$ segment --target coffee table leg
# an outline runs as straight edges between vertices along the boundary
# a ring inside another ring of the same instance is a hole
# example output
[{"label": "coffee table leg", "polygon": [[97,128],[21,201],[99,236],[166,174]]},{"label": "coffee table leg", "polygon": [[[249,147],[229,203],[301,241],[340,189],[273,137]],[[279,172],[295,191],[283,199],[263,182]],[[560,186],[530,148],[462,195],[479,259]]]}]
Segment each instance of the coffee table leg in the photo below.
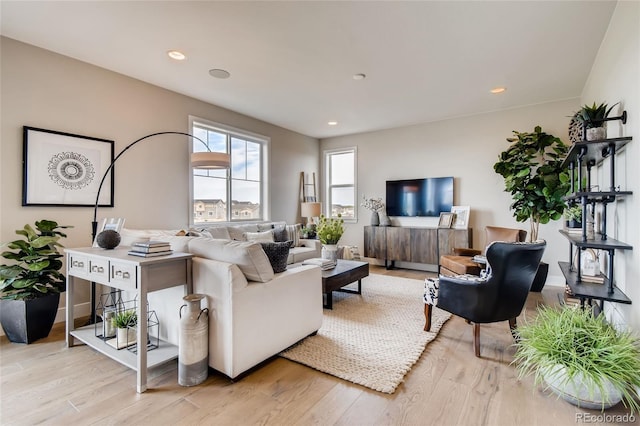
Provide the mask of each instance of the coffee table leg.
[{"label": "coffee table leg", "polygon": [[358,287],[357,294],[361,294],[361,279],[359,279],[358,282]]},{"label": "coffee table leg", "polygon": [[327,292],[329,293],[325,293],[326,299],[326,304],[323,305],[323,308],[328,309],[332,309],[332,291]]}]

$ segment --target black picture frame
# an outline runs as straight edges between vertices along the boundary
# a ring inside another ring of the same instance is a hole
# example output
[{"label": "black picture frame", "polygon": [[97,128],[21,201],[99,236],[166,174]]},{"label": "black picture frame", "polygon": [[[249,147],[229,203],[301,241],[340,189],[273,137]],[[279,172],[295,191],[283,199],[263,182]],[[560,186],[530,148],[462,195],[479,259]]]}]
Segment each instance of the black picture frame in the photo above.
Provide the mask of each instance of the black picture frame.
[{"label": "black picture frame", "polygon": [[[87,207],[94,207],[101,180],[114,159],[114,141],[105,139],[27,126],[23,126],[23,181],[22,206]],[[101,191],[99,203],[99,207],[114,207],[114,169],[112,168],[105,180]]]}]

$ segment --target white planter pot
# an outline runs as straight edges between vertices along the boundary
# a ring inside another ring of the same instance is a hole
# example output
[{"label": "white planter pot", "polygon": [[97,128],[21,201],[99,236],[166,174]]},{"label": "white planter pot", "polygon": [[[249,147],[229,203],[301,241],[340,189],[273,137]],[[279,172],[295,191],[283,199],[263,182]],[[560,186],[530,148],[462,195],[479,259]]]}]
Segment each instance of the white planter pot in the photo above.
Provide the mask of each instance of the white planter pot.
[{"label": "white planter pot", "polygon": [[606,139],[606,127],[596,127],[592,128],[588,128],[586,132],[586,139],[589,141],[599,140]]},{"label": "white planter pot", "polygon": [[[544,379],[550,390],[568,402],[582,408],[602,410],[612,407],[617,404],[622,400],[622,393],[617,389],[613,385],[608,379],[603,378],[603,393],[599,387],[592,383],[591,379],[579,373],[572,379],[568,378],[565,366],[558,365],[543,374]],[[588,388],[594,388],[591,393]]]},{"label": "white planter pot", "polygon": [[116,338],[117,340],[117,348],[119,349],[135,344],[136,340],[137,328],[133,328],[129,327],[130,328],[117,328]]},{"label": "white planter pot", "polygon": [[333,260],[337,260],[338,258],[338,246],[336,245],[331,244],[327,244],[322,246],[321,257],[324,259]]}]

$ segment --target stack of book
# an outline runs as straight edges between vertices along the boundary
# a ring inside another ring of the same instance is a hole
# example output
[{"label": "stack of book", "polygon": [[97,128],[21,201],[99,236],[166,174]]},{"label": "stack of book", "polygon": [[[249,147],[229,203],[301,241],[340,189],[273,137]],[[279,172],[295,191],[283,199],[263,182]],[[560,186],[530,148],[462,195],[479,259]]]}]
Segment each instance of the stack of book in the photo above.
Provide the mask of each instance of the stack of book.
[{"label": "stack of book", "polygon": [[563,299],[562,304],[571,306],[580,305],[581,303],[579,298],[575,297],[570,288],[568,285],[566,285]]},{"label": "stack of book", "polygon": [[604,275],[600,274],[594,276],[582,274],[581,277],[581,281],[586,283],[590,283],[603,284],[605,279]]},{"label": "stack of book", "polygon": [[137,242],[132,244],[132,247],[128,254],[131,255],[143,257],[149,257],[162,256],[172,254],[172,251],[169,243],[161,241],[148,241],[146,242]]},{"label": "stack of book", "polygon": [[303,261],[302,264],[305,265],[313,265],[320,266],[322,270],[327,270],[335,268],[337,264],[337,260],[332,260],[320,258],[311,258],[313,259],[308,259]]}]

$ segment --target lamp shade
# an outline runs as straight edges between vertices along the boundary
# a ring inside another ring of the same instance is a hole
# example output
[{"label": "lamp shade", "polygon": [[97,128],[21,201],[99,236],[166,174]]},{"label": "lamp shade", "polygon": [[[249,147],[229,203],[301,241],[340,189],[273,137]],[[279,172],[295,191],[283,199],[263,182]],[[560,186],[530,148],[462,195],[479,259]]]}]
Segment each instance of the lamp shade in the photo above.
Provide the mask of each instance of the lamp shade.
[{"label": "lamp shade", "polygon": [[229,154],[218,152],[195,152],[191,154],[191,164],[193,168],[200,169],[215,169],[230,168],[230,158]]},{"label": "lamp shade", "polygon": [[321,214],[321,202],[302,202],[301,205],[301,215],[304,217],[319,217]]}]

